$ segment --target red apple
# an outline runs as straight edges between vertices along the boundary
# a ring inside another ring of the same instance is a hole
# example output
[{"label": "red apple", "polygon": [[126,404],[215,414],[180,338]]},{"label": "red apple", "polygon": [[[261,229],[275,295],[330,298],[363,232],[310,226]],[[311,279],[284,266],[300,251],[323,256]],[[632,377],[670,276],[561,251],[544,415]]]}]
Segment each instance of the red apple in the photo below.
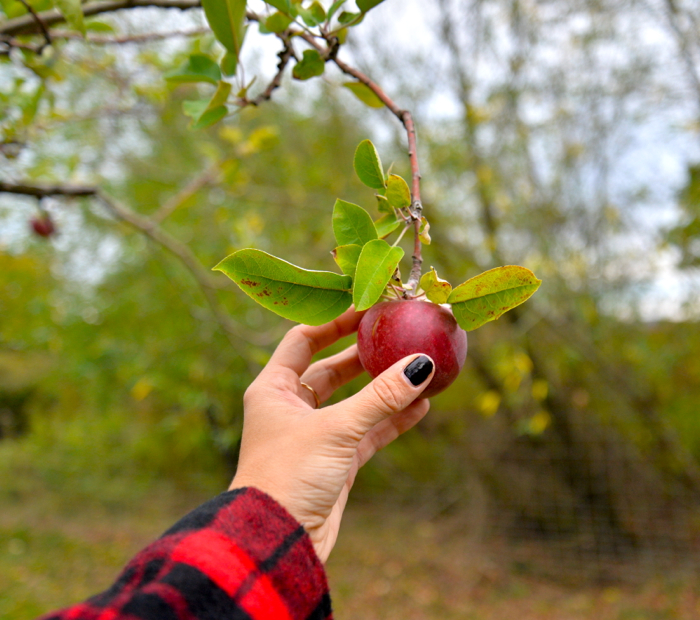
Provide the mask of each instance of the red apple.
[{"label": "red apple", "polygon": [[368,310],[361,320],[358,331],[358,351],[361,364],[373,378],[401,359],[414,353],[423,353],[432,357],[436,367],[434,377],[420,397],[431,397],[445,390],[457,377],[466,359],[467,349],[467,334],[458,325],[450,310],[442,306],[429,302],[415,300],[380,302]]},{"label": "red apple", "polygon": [[45,238],[52,236],[55,232],[55,226],[52,220],[48,214],[36,218],[32,218],[30,222],[31,227],[35,234]]}]

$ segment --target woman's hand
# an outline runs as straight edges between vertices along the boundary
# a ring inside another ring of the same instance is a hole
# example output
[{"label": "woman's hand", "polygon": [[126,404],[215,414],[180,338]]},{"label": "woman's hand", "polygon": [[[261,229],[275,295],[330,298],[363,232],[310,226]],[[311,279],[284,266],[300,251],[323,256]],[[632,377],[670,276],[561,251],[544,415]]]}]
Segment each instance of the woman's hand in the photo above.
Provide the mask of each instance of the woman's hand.
[{"label": "woman's hand", "polygon": [[343,511],[357,472],[374,454],[422,419],[429,409],[429,401],[417,398],[433,377],[434,367],[429,357],[416,354],[402,360],[387,370],[355,395],[335,405],[316,410],[315,396],[301,382],[312,386],[323,403],[335,390],[362,372],[355,345],[338,354],[310,365],[313,355],[356,330],[362,315],[351,309],[332,322],[318,327],[299,325],[288,332],[263,370],[246,392],[244,399],[244,424],[238,469],[230,488],[252,486],[270,495],[288,510],[306,529],[321,560],[326,561],[336,541]]}]

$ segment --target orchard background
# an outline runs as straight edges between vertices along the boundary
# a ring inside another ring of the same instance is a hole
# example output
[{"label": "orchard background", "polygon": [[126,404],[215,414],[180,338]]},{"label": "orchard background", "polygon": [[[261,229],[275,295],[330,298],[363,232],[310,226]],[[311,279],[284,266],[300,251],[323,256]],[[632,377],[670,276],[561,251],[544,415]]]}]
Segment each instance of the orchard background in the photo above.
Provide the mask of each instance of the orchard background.
[{"label": "orchard background", "polygon": [[[423,250],[424,263],[454,283],[499,264],[523,264],[544,280],[538,294],[525,305],[470,334],[467,364],[457,384],[434,399],[432,412],[419,427],[377,456],[362,472],[329,570],[338,618],[523,618],[686,619],[700,614],[697,567],[700,556],[700,380],[697,267],[700,257],[700,7],[690,0],[385,0],[349,27],[332,53],[376,82],[416,122],[423,202],[433,242]],[[251,19],[230,92],[226,117],[208,127],[191,105],[186,117],[182,101],[211,100],[215,85],[172,79],[194,53],[218,63],[225,51],[210,31],[198,0],[56,1],[0,0],[0,616],[11,620],[31,617],[104,589],[131,554],[200,501],[224,488],[234,470],[240,430],[242,394],[290,324],[258,307],[212,267],[234,250],[254,246],[311,268],[333,270],[330,209],[338,196],[369,207],[376,201],[351,170],[358,142],[371,137],[393,170],[410,179],[405,130],[386,107],[369,108],[342,84],[349,80],[328,57],[322,74],[296,81],[291,75],[307,46],[301,38],[259,34],[259,19]],[[42,238],[29,223],[48,214],[57,232]],[[274,9],[252,0],[246,8],[265,22]],[[363,384],[360,380],[337,394],[340,399]],[[350,0],[339,11],[358,11]]]}]

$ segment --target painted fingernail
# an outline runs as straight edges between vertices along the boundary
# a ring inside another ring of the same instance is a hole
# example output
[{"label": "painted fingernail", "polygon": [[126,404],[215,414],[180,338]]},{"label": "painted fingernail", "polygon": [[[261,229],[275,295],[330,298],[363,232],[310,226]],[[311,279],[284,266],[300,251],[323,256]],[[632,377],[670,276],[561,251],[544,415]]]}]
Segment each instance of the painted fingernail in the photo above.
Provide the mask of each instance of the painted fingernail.
[{"label": "painted fingernail", "polygon": [[424,355],[422,355],[410,362],[404,370],[405,375],[414,386],[418,386],[424,382],[430,375],[433,369],[433,363],[431,359]]}]

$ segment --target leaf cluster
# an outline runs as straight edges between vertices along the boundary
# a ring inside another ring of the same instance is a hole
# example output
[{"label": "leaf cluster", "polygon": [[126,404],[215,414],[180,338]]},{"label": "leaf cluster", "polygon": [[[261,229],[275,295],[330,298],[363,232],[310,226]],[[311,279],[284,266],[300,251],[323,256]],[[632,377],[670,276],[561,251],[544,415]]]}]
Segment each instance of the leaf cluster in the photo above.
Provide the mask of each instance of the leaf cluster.
[{"label": "leaf cluster", "polygon": [[[251,21],[257,21],[259,32],[264,35],[275,35],[281,40],[295,62],[292,71],[293,78],[304,81],[324,74],[326,63],[330,58],[323,55],[317,47],[312,46],[298,54],[294,49],[293,39],[304,41],[308,45],[315,39],[341,44],[346,39],[348,29],[362,22],[366,13],[384,0],[358,0],[356,12],[341,10],[347,0],[337,0],[327,9],[317,0],[274,0],[265,2],[274,12],[260,16],[246,12],[246,0],[202,0],[202,5],[208,22],[216,38],[226,51],[219,59],[201,54],[194,54],[180,67],[166,73],[164,78],[172,84],[193,83],[208,83],[216,86],[215,92],[207,98],[184,103],[184,113],[193,119],[192,129],[202,129],[214,124],[235,111],[235,106],[245,105],[248,89],[252,83],[242,84],[234,92],[233,85],[227,80],[237,75],[242,46]],[[381,108],[385,104],[367,85],[359,81],[350,81],[342,84],[361,101],[370,107]],[[75,0],[60,0],[67,4]],[[279,70],[284,71],[284,65],[280,65]],[[236,98],[230,100],[232,91]]]},{"label": "leaf cluster", "polygon": [[[334,319],[353,304],[358,311],[365,311],[382,300],[399,299],[424,299],[437,304],[450,303],[457,322],[464,330],[471,331],[527,300],[537,289],[541,283],[530,270],[517,266],[498,267],[473,277],[454,289],[447,281],[440,279],[434,269],[423,275],[416,291],[402,284],[399,264],[405,253],[398,243],[416,218],[411,211],[411,195],[406,180],[395,174],[385,174],[378,152],[372,142],[364,139],[357,148],[354,159],[354,171],[364,184],[377,191],[379,217],[376,221],[362,206],[336,199],[332,215],[332,228],[338,246],[331,252],[342,274],[304,269],[260,250],[248,248],[235,252],[220,262],[214,269],[223,272],[257,303],[285,318],[311,325],[319,325]],[[402,231],[391,246],[386,238],[403,226]],[[429,226],[426,220],[419,228],[422,242]]]}]

